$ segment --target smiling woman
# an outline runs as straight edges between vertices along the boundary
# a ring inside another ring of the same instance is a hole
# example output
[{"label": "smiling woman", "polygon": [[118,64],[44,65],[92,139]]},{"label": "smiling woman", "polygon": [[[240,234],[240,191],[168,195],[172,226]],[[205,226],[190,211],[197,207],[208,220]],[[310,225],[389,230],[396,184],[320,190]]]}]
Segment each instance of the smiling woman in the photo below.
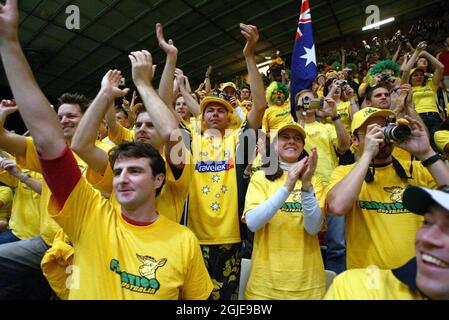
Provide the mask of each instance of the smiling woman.
[{"label": "smiling woman", "polygon": [[305,131],[299,124],[292,123],[282,126],[278,131],[276,159],[279,163],[277,172],[270,174],[266,171],[266,165],[252,176],[246,197],[245,211],[242,219],[251,231],[255,232],[254,245],[252,256],[252,268],[245,294],[245,299],[321,299],[324,294],[325,286],[325,274],[317,234],[323,225],[323,218],[321,209],[324,189],[320,180],[313,176],[317,162],[317,151],[313,148],[309,157],[304,151]]}]

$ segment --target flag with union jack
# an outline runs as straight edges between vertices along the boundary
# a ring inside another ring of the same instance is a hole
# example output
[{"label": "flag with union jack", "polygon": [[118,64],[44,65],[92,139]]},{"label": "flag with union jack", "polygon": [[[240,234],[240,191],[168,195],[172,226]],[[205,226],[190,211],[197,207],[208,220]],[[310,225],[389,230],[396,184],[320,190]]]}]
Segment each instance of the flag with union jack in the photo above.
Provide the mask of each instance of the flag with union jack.
[{"label": "flag with union jack", "polygon": [[312,26],[312,19],[310,9],[309,0],[302,0],[301,8],[293,51],[291,61],[291,81],[290,85],[291,99],[291,112],[296,121],[296,110],[295,97],[297,93],[304,89],[311,89],[313,80],[317,77],[317,70],[315,50]]}]

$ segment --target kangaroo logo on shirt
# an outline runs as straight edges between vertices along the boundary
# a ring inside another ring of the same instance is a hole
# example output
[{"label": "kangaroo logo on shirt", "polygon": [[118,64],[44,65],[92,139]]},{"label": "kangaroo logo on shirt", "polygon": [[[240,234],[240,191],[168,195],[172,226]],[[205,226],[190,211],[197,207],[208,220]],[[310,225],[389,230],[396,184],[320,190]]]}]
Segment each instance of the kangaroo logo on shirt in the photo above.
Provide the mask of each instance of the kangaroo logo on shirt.
[{"label": "kangaroo logo on shirt", "polygon": [[377,211],[377,213],[390,214],[396,214],[409,213],[409,211],[404,208],[402,201],[402,195],[404,191],[404,188],[399,186],[394,186],[390,187],[384,187],[383,190],[388,193],[389,199],[385,196],[385,200],[389,200],[393,202],[362,201],[364,200],[359,200],[359,205],[361,209]]},{"label": "kangaroo logo on shirt", "polygon": [[386,192],[391,193],[390,198],[393,202],[402,202],[402,195],[405,189],[401,187],[397,186],[392,186],[394,187],[385,187],[384,189]]},{"label": "kangaroo logo on shirt", "polygon": [[153,257],[149,256],[141,256],[137,254],[136,255],[138,258],[143,264],[143,265],[139,267],[139,271],[142,276],[150,280],[150,281],[154,279],[158,283],[158,287],[159,287],[159,283],[156,278],[156,270],[160,267],[164,266],[166,264],[167,260],[166,258],[156,261]]},{"label": "kangaroo logo on shirt", "polygon": [[292,197],[292,201],[290,202],[286,201],[280,209],[285,212],[294,213],[298,213],[302,211],[301,192],[300,188],[295,190],[291,192]]},{"label": "kangaroo logo on shirt", "polygon": [[120,263],[116,259],[112,259],[110,265],[110,269],[120,275],[121,282],[122,288],[124,288],[134,292],[138,292],[148,294],[155,294],[160,288],[160,283],[156,277],[156,271],[167,263],[167,259],[165,258],[157,260],[150,256],[143,256],[136,254],[137,258],[142,264],[139,268],[139,275],[132,274],[125,271],[121,271],[120,267]]}]

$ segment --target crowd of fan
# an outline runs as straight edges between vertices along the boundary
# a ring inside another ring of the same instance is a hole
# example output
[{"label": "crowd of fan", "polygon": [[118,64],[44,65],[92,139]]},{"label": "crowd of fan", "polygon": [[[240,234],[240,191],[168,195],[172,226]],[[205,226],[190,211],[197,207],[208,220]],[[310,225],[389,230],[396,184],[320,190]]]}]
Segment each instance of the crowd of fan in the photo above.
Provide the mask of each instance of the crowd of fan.
[{"label": "crowd of fan", "polygon": [[[242,258],[252,260],[244,298],[248,299],[449,299],[449,167],[443,158],[449,154],[448,90],[449,86],[449,38],[429,39],[423,30],[444,29],[442,20],[426,25],[422,21],[406,35],[396,33],[392,40],[373,39],[373,44],[364,43],[365,55],[341,49],[340,62],[321,64],[313,86],[290,97],[288,69],[280,57],[272,59],[269,76],[264,79],[256,67],[255,52],[259,34],[256,26],[239,24],[246,44],[243,50],[248,73],[248,83],[224,82],[214,87],[212,66],[206,70],[204,81],[196,91],[191,89],[187,71],[176,68],[178,50],[172,40],[166,41],[161,24],[156,25],[157,41],[167,57],[158,90],[153,87],[154,71],[151,54],[145,50],[129,53],[135,90],[128,102],[129,89],[120,86],[121,71],[113,69],[104,74],[98,94],[92,101],[78,93],[63,93],[54,108],[46,99],[34,79],[19,43],[17,0],[9,0],[0,7],[0,54],[13,96],[0,102],[0,180],[5,185],[0,188],[0,299],[199,299],[230,300],[238,298]],[[22,136],[3,128],[7,116],[19,110],[31,136]],[[326,281],[326,269],[338,274],[330,288]],[[391,59],[388,52],[395,44],[398,48]]]}]

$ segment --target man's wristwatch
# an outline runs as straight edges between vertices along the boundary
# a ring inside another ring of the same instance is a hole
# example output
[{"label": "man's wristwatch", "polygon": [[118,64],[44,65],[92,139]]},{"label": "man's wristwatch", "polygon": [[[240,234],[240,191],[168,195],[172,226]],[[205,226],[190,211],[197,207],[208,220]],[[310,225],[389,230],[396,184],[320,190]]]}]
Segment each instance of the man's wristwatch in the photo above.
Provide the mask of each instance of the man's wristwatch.
[{"label": "man's wristwatch", "polygon": [[20,178],[18,178],[20,182],[24,183],[26,181],[30,178],[30,174],[28,173],[23,173],[18,177]]}]

